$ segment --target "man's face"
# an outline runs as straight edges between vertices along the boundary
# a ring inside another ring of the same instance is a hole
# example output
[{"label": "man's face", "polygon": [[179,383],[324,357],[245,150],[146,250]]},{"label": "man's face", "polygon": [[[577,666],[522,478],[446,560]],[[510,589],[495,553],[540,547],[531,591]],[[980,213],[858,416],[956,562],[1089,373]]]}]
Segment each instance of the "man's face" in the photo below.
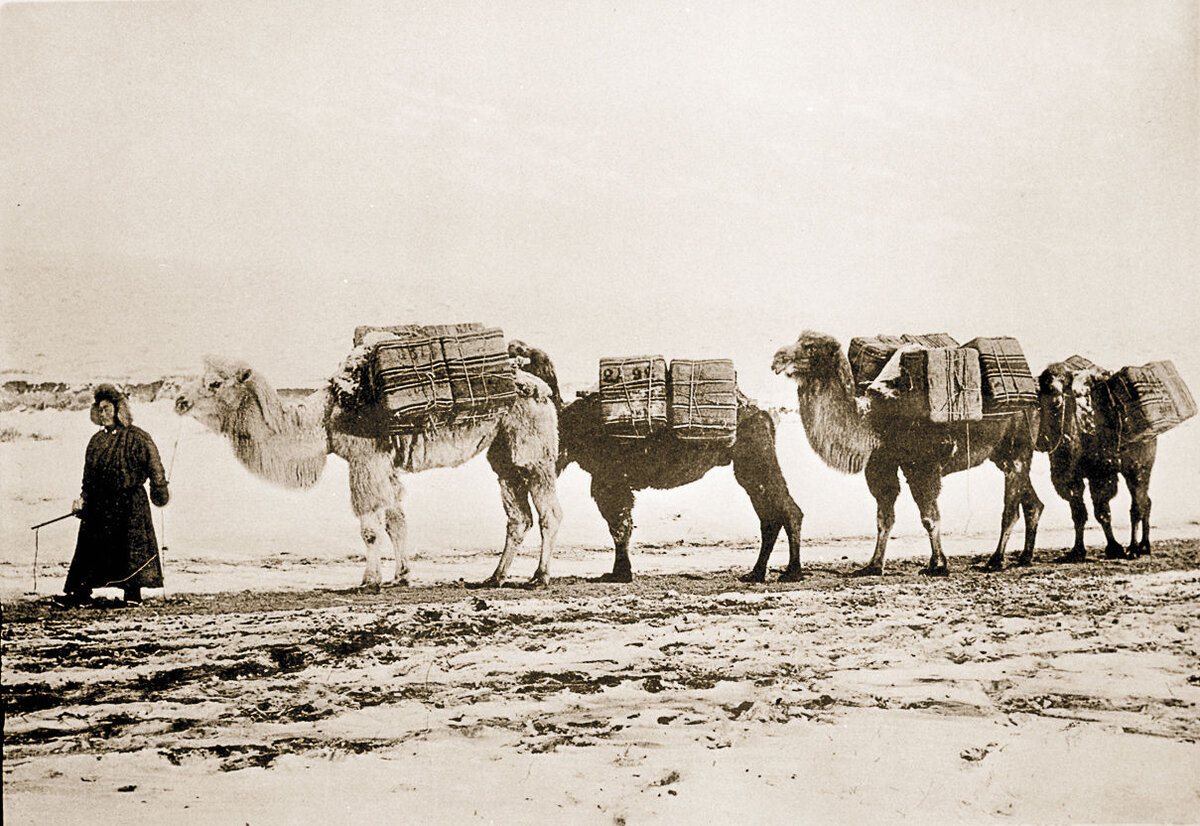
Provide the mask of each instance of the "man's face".
[{"label": "man's face", "polygon": [[97,404],[98,416],[102,426],[108,427],[113,425],[115,418],[115,407],[111,401],[103,400]]}]

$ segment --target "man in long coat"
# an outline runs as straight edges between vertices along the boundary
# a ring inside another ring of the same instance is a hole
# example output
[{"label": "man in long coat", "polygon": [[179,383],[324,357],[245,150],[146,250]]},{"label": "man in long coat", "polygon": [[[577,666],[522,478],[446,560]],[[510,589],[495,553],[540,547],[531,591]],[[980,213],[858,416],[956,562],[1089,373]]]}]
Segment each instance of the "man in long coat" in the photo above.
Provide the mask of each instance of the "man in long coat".
[{"label": "man in long coat", "polygon": [[[92,589],[102,587],[122,587],[127,605],[140,604],[142,588],[162,588],[163,580],[162,566],[151,517],[150,502],[162,508],[169,498],[167,481],[156,445],[148,433],[132,424],[132,415],[127,397],[111,383],[96,387],[90,419],[102,428],[94,434],[87,446],[81,493],[73,509],[81,521],[76,548],[60,602],[79,605],[90,599]],[[150,497],[146,491],[147,479],[150,484]]]}]

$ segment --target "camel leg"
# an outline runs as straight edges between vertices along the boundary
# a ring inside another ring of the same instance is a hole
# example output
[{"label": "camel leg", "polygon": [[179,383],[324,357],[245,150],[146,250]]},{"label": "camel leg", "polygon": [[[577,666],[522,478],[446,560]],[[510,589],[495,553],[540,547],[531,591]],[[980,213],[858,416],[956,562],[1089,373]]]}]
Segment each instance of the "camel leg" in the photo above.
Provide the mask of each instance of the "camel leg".
[{"label": "camel leg", "polygon": [[[789,546],[789,559],[787,567],[780,576],[780,581],[797,581],[803,578],[800,555],[800,542],[803,513],[791,496],[778,463],[770,421],[765,414],[757,414],[738,426],[738,439],[733,448],[733,468],[735,479],[746,492],[759,518],[762,543],[759,556],[752,571],[741,578],[748,582],[765,582],[769,560],[781,529],[786,529]],[[755,420],[760,415],[767,421]]]},{"label": "camel leg", "polygon": [[531,580],[533,585],[544,586],[549,585],[549,568],[554,544],[562,519],[562,511],[556,490],[554,469],[552,465],[540,471],[534,470],[531,475],[528,487],[530,497],[537,512],[541,542],[538,566]]},{"label": "camel leg", "polygon": [[1022,504],[1025,532],[1023,550],[1016,563],[1020,566],[1032,566],[1038,526],[1044,506],[1033,487],[1027,470],[1022,478],[1024,493]]},{"label": "camel leg", "polygon": [[1110,559],[1123,559],[1128,558],[1125,549],[1116,538],[1112,526],[1111,509],[1110,504],[1117,491],[1117,477],[1116,473],[1090,478],[1089,484],[1093,506],[1093,514],[1103,530],[1106,541],[1105,558]]},{"label": "camel leg", "polygon": [[[982,567],[984,571],[995,572],[1003,569],[1004,554],[1023,505],[1025,509],[1026,524],[1025,547],[1019,559],[1019,564],[1031,564],[1033,551],[1032,536],[1036,536],[1036,527],[1031,535],[1030,526],[1030,514],[1031,506],[1026,489],[1032,490],[1028,477],[1028,466],[1019,459],[1013,461],[1005,472],[1005,484],[1000,533],[997,545],[993,553]],[[1034,522],[1041,515],[1038,509]],[[1032,497],[1036,501],[1036,493]],[[1037,500],[1039,508],[1041,503]]]},{"label": "camel leg", "polygon": [[928,576],[947,576],[949,572],[941,541],[940,526],[940,511],[938,503],[942,482],[940,468],[911,465],[904,468],[906,478],[914,500],[918,506],[923,526],[926,530],[930,541],[931,555],[929,565],[920,572]]},{"label": "camel leg", "polygon": [[[1150,554],[1150,520],[1151,502],[1148,491],[1149,487],[1150,468],[1140,467],[1124,473],[1131,500],[1130,512],[1131,526],[1131,539],[1127,554],[1132,557]],[[1141,539],[1137,539],[1139,524],[1141,528]]]},{"label": "camel leg", "polygon": [[360,533],[366,547],[366,567],[362,582],[363,587],[377,589],[382,585],[381,562],[382,539],[389,534],[388,511],[396,507],[398,482],[390,453],[371,450],[363,450],[351,454],[347,459],[352,508],[360,521]]},{"label": "camel leg", "polygon": [[1057,558],[1055,562],[1066,563],[1084,562],[1086,558],[1086,550],[1084,542],[1084,533],[1088,517],[1086,506],[1083,499],[1084,481],[1081,476],[1065,468],[1058,472],[1052,462],[1051,471],[1052,481],[1057,492],[1069,505],[1074,526],[1075,538],[1071,551]]},{"label": "camel leg", "polygon": [[407,586],[409,582],[408,541],[407,520],[401,503],[403,488],[397,483],[395,504],[386,510],[386,529],[393,545],[395,556],[395,571],[393,584],[397,586]]},{"label": "camel leg", "polygon": [[877,537],[873,555],[867,566],[852,572],[851,576],[882,576],[887,543],[895,521],[895,502],[899,494],[900,488],[898,473],[898,465],[893,461],[879,459],[877,454],[871,454],[864,471],[869,490],[877,503]]},{"label": "camel leg", "polygon": [[631,582],[633,578],[629,549],[633,527],[632,514],[634,503],[634,494],[626,481],[615,479],[606,479],[599,475],[593,475],[591,487],[591,495],[608,526],[613,540],[615,553],[613,571],[599,578],[604,582]]},{"label": "camel leg", "polygon": [[516,552],[533,522],[528,486],[516,474],[500,477],[499,481],[503,506],[507,516],[505,545],[496,569],[489,579],[481,583],[481,587],[502,587],[509,568]]},{"label": "camel leg", "polygon": [[381,550],[383,538],[387,534],[386,519],[386,509],[380,508],[360,515],[360,533],[366,547],[366,567],[362,582],[362,587],[377,591],[382,584],[381,561]]}]

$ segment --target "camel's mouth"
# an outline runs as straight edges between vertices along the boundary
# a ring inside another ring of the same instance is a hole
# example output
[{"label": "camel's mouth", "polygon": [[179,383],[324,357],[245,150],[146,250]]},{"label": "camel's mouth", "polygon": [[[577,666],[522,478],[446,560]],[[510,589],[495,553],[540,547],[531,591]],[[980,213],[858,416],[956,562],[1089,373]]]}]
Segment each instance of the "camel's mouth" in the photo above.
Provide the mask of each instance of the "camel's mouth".
[{"label": "camel's mouth", "polygon": [[180,396],[175,400],[174,409],[177,415],[184,415],[193,408],[194,404],[192,401],[183,396]]}]

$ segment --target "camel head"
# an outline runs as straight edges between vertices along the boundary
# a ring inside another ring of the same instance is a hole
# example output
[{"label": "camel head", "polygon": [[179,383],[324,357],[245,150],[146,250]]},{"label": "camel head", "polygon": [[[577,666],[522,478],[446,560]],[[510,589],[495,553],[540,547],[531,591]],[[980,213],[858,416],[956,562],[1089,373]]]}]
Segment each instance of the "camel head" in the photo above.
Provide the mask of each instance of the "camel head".
[{"label": "camel head", "polygon": [[549,390],[549,396],[557,410],[561,411],[563,404],[559,389],[555,368],[549,357],[543,350],[529,345],[522,341],[514,339],[509,342],[507,346],[508,355],[518,369],[543,381]]},{"label": "camel head", "polygon": [[321,477],[328,450],[328,438],[323,421],[324,406],[302,404],[285,408],[277,393],[263,377],[243,362],[212,357],[207,357],[202,377],[182,389],[175,402],[176,414],[192,416],[207,427],[227,437],[239,462],[253,473],[271,482],[290,488],[309,488]]},{"label": "camel head", "polygon": [[1048,366],[1038,378],[1038,395],[1040,414],[1040,424],[1035,446],[1038,451],[1051,452],[1061,445],[1075,444],[1081,436],[1097,434],[1097,413],[1093,400],[1094,388],[1109,375],[1102,370],[1089,368],[1074,370],[1064,363],[1058,361]]},{"label": "camel head", "polygon": [[774,373],[786,375],[797,382],[798,389],[802,392],[811,385],[841,384],[848,393],[853,394],[853,382],[848,361],[842,352],[840,343],[830,335],[807,330],[802,332],[794,344],[784,346],[775,353],[772,363]]},{"label": "camel head", "polygon": [[1052,452],[1061,445],[1070,443],[1075,440],[1073,376],[1071,370],[1063,363],[1057,362],[1048,366],[1038,377],[1038,400],[1040,411],[1040,421],[1035,446],[1038,451]]},{"label": "camel head", "polygon": [[210,356],[205,359],[204,370],[200,378],[183,387],[175,401],[176,414],[192,416],[212,430],[229,434],[245,423],[247,414],[252,412],[259,415],[269,430],[277,432],[281,426],[281,407],[277,394],[261,376],[244,362]]}]

